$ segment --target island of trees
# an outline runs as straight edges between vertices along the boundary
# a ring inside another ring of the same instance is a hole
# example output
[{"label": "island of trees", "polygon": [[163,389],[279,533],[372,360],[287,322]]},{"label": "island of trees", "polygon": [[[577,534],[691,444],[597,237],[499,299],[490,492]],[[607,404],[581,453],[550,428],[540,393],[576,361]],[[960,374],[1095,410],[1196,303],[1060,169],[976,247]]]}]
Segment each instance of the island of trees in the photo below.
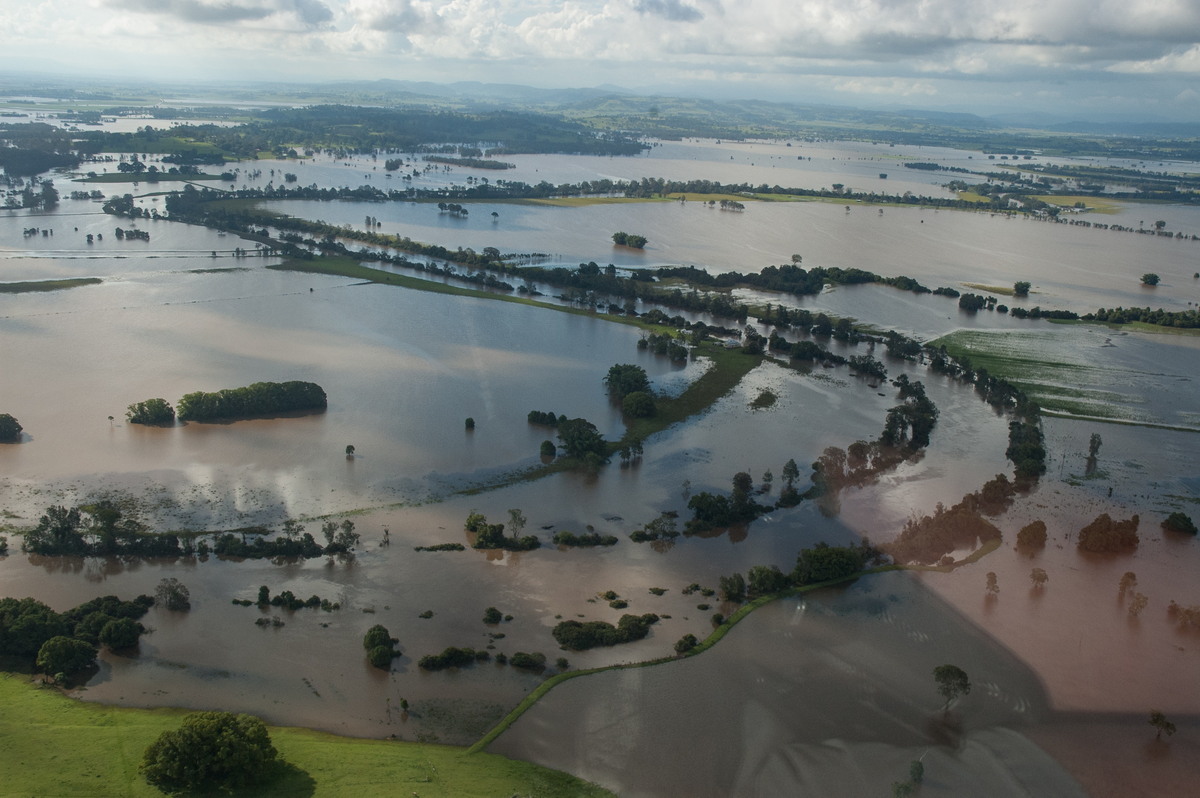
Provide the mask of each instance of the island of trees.
[{"label": "island of trees", "polygon": [[241,388],[225,389],[215,392],[195,392],[184,395],[179,401],[177,407],[178,418],[183,421],[206,421],[244,418],[296,411],[324,411],[328,405],[325,391],[315,383],[299,381],[279,382],[259,382]]},{"label": "island of trees", "polygon": [[615,245],[628,247],[636,249],[644,249],[649,240],[644,236],[635,234],[630,234],[623,232],[617,232],[612,235],[612,239]]}]

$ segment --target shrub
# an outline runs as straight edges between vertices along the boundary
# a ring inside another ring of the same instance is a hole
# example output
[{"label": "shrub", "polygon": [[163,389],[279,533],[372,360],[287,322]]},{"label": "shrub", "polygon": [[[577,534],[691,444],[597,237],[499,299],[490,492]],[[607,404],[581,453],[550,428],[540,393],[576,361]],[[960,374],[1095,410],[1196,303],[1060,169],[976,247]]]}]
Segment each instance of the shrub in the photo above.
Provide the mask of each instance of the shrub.
[{"label": "shrub", "polygon": [[485,611],[483,617],[483,623],[488,624],[499,624],[503,619],[502,613],[496,607],[488,607]]},{"label": "shrub", "polygon": [[455,667],[462,667],[472,664],[476,661],[485,661],[491,657],[486,650],[476,650],[468,648],[448,647],[439,654],[423,656],[417,663],[420,668],[426,670],[440,670]]},{"label": "shrub", "polygon": [[1193,521],[1185,514],[1181,512],[1172,512],[1162,524],[1162,527],[1167,530],[1194,535],[1197,534],[1197,528]]},{"label": "shrub", "polygon": [[1039,549],[1044,548],[1047,540],[1047,528],[1045,523],[1040,520],[1035,520],[1021,529],[1018,533],[1017,538],[1018,547],[1026,549]]},{"label": "shrub", "polygon": [[540,673],[546,669],[546,655],[539,653],[529,653],[517,651],[509,659],[509,664],[513,667],[534,672]]},{"label": "shrub", "polygon": [[1114,521],[1107,513],[1103,513],[1080,531],[1078,538],[1078,549],[1096,553],[1136,549],[1140,541],[1137,531],[1140,519],[1136,514],[1126,521]]},{"label": "shrub", "polygon": [[23,428],[16,418],[7,413],[0,413],[0,442],[18,442]]},{"label": "shrub", "polygon": [[694,635],[689,633],[684,635],[680,640],[675,643],[674,648],[677,654],[683,654],[695,648],[700,643]]}]

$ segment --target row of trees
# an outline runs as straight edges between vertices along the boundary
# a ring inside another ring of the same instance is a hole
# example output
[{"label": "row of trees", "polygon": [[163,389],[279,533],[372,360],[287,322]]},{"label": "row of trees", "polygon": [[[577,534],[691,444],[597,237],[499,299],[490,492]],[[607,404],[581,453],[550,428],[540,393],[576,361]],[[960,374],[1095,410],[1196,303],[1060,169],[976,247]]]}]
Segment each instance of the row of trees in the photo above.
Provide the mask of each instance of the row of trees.
[{"label": "row of trees", "polygon": [[227,557],[287,559],[350,554],[360,541],[360,535],[355,530],[353,521],[345,519],[340,524],[331,520],[323,523],[322,529],[325,545],[321,545],[297,522],[290,520],[284,522],[282,534],[272,538],[266,527],[255,527],[216,535],[211,545],[203,539],[152,532],[135,517],[126,514],[119,505],[108,499],[70,509],[63,506],[49,506],[35,527],[22,537],[22,551],[47,556],[162,556],[171,557],[214,554]]},{"label": "row of trees", "polygon": [[300,381],[278,382],[258,382],[241,388],[225,389],[215,392],[195,392],[184,395],[178,402],[177,411],[178,418],[183,421],[204,421],[242,418],[287,412],[324,410],[327,406],[326,392],[316,383]]}]

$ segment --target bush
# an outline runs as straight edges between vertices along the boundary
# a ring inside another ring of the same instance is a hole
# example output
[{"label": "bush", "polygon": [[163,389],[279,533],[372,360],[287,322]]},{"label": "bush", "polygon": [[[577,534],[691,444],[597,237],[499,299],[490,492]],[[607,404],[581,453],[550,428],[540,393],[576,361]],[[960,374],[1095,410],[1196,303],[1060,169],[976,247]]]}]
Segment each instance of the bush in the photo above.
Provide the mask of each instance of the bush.
[{"label": "bush", "polygon": [[557,453],[557,448],[553,442],[549,440],[544,440],[540,447],[540,453],[542,457],[554,458]]},{"label": "bush", "polygon": [[1144,273],[1141,278],[1142,283],[1149,286],[1156,286],[1160,281],[1160,277],[1155,273]]},{"label": "bush", "polygon": [[538,673],[544,671],[546,667],[546,655],[539,653],[529,653],[517,651],[509,659],[509,664],[513,667]]},{"label": "bush", "polygon": [[695,648],[700,643],[694,635],[689,633],[684,635],[673,647],[677,654],[683,654]]},{"label": "bush", "polygon": [[560,646],[569,650],[584,650],[599,646],[610,646],[642,639],[648,635],[650,625],[658,621],[659,617],[653,613],[640,616],[626,614],[621,617],[617,626],[601,621],[582,622],[574,620],[562,621],[553,628],[553,635]]},{"label": "bush", "polygon": [[423,670],[440,670],[455,667],[462,667],[472,664],[476,661],[485,661],[491,657],[486,650],[476,650],[469,648],[448,647],[439,654],[423,656],[417,664]]},{"label": "bush", "polygon": [[1039,519],[1025,526],[1018,532],[1017,539],[1017,544],[1019,548],[1028,549],[1039,549],[1044,548],[1047,540],[1047,528],[1045,523]]},{"label": "bush", "polygon": [[1177,532],[1195,535],[1197,534],[1197,528],[1189,516],[1181,512],[1174,512],[1161,524],[1164,529]]},{"label": "bush", "polygon": [[1137,531],[1140,519],[1136,514],[1126,521],[1114,521],[1107,513],[1103,513],[1080,531],[1077,544],[1079,549],[1095,553],[1113,552],[1136,549],[1140,541]]},{"label": "bush", "polygon": [[18,442],[23,428],[16,418],[7,413],[0,413],[0,442]]},{"label": "bush", "polygon": [[401,651],[395,647],[396,639],[392,638],[388,630],[381,625],[377,624],[369,629],[363,638],[363,645],[367,652],[367,658],[372,666],[382,669],[389,669],[393,658],[401,656]]},{"label": "bush", "polygon": [[146,749],[140,769],[148,782],[166,792],[188,791],[213,788],[228,790],[260,782],[269,776],[278,756],[262,721],[252,716],[225,712],[199,712],[186,715],[179,729],[165,732]]},{"label": "bush", "polygon": [[483,623],[488,624],[499,624],[503,619],[502,613],[496,607],[488,607],[485,611],[483,617]]}]

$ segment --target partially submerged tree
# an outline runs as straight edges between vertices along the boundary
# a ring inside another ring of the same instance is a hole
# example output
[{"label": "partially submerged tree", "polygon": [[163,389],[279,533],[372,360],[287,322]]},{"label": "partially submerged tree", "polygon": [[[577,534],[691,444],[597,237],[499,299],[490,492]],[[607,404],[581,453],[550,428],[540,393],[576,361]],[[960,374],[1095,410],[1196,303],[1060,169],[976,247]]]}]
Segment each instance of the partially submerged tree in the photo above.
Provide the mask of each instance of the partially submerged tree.
[{"label": "partially submerged tree", "polygon": [[1164,733],[1169,737],[1175,733],[1176,729],[1175,725],[1167,719],[1164,713],[1156,709],[1150,711],[1149,724],[1156,728],[1156,740],[1160,740]]},{"label": "partially submerged tree", "polygon": [[960,667],[950,664],[944,664],[934,668],[933,675],[939,692],[946,700],[944,710],[948,710],[951,703],[959,696],[969,694],[971,687],[968,675]]}]

